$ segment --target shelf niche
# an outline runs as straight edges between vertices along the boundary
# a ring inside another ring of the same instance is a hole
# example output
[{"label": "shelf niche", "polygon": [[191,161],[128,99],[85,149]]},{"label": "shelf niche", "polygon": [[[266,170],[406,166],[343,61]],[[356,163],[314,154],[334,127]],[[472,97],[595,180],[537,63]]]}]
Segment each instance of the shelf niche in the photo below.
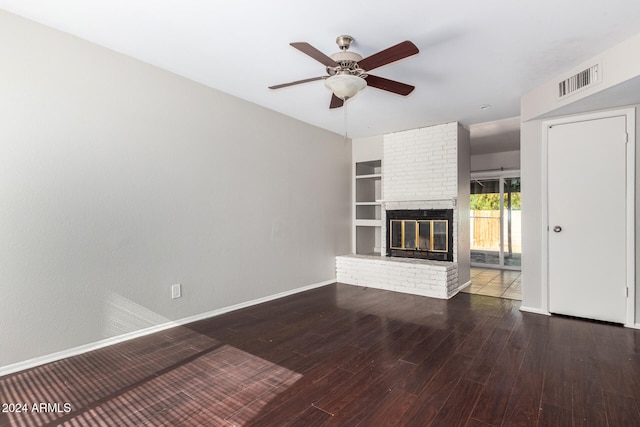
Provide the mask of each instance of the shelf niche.
[{"label": "shelf niche", "polygon": [[382,197],[382,160],[370,160],[372,161],[356,162],[355,166],[355,253],[359,254],[374,255],[372,254],[380,255],[382,250],[380,234],[381,230],[381,205],[380,201]]}]

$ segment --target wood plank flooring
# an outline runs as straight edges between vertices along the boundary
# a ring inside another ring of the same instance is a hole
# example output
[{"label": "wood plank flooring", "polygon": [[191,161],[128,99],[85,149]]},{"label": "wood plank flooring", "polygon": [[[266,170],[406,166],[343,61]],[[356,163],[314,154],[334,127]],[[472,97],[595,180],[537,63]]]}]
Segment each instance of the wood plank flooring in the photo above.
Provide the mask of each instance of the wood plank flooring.
[{"label": "wood plank flooring", "polygon": [[562,317],[549,317],[519,312],[519,301],[463,293],[447,301],[340,284],[336,284],[169,330],[0,378],[0,404],[25,404],[18,413],[15,405],[0,413],[0,426],[295,426],[599,426],[640,426],[640,332],[622,327]]}]

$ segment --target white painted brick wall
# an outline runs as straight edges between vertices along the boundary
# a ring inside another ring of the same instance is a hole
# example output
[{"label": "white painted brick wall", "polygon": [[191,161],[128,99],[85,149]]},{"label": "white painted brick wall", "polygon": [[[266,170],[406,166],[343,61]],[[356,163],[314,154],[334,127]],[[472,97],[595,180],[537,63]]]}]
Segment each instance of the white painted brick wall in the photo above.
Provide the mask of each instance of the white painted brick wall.
[{"label": "white painted brick wall", "polygon": [[336,273],[337,281],[342,283],[400,292],[430,297],[446,299],[450,298],[459,292],[457,263],[401,258],[385,258],[376,256],[356,255],[336,256]]},{"label": "white painted brick wall", "polygon": [[381,247],[386,249],[386,210],[415,209],[453,209],[453,246],[454,262],[446,262],[380,256],[353,255],[339,256],[335,259],[337,280],[343,283],[439,298],[451,298],[459,291],[457,258],[458,254],[458,211],[457,207],[458,187],[458,122],[387,134],[383,138],[383,149]]},{"label": "white painted brick wall", "polygon": [[383,188],[383,198],[388,201],[400,201],[450,199],[457,197],[458,170],[457,165],[458,122],[444,124],[417,129],[385,134],[383,138],[383,159],[384,167],[382,180]]},{"label": "white painted brick wall", "polygon": [[453,260],[457,263],[458,249],[458,212],[456,204],[458,193],[458,122],[387,134],[383,138],[383,174],[382,178],[383,194],[381,238],[381,247],[386,248],[387,235],[386,224],[386,210],[415,209],[453,209]]}]

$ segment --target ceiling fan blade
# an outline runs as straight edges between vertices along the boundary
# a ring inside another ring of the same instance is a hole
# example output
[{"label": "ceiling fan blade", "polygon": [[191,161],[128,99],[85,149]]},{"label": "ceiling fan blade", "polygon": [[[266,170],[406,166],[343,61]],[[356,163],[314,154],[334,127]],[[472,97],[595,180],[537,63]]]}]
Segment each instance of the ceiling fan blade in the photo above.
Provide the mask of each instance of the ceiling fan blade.
[{"label": "ceiling fan blade", "polygon": [[398,44],[372,55],[358,62],[358,65],[364,70],[369,71],[382,66],[416,54],[419,52],[418,48],[410,41],[405,41]]},{"label": "ceiling fan blade", "polygon": [[401,95],[406,96],[412,92],[415,88],[414,86],[403,83],[396,81],[384,78],[373,75],[368,75],[365,79],[367,82],[367,86],[373,87],[379,89],[395,93]]},{"label": "ceiling fan blade", "polygon": [[290,45],[316,60],[326,66],[336,67],[340,65],[328,56],[323,53],[308,43],[304,42],[294,42],[289,44]]},{"label": "ceiling fan blade", "polygon": [[339,108],[343,106],[344,102],[345,101],[339,98],[334,94],[332,94],[332,96],[329,109]]},{"label": "ceiling fan blade", "polygon": [[316,77],[300,80],[282,84],[271,86],[270,85],[269,89],[279,89],[281,88],[290,86],[309,82],[313,81],[322,80],[327,78],[327,76],[319,76],[321,77]]}]

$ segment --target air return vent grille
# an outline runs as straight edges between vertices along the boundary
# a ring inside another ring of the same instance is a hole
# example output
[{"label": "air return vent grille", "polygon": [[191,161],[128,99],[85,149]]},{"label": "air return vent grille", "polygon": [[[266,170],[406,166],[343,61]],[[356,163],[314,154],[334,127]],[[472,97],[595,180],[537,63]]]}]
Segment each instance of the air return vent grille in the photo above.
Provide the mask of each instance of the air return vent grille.
[{"label": "air return vent grille", "polygon": [[562,98],[596,82],[599,80],[599,65],[597,64],[574,75],[559,83],[559,97]]}]

